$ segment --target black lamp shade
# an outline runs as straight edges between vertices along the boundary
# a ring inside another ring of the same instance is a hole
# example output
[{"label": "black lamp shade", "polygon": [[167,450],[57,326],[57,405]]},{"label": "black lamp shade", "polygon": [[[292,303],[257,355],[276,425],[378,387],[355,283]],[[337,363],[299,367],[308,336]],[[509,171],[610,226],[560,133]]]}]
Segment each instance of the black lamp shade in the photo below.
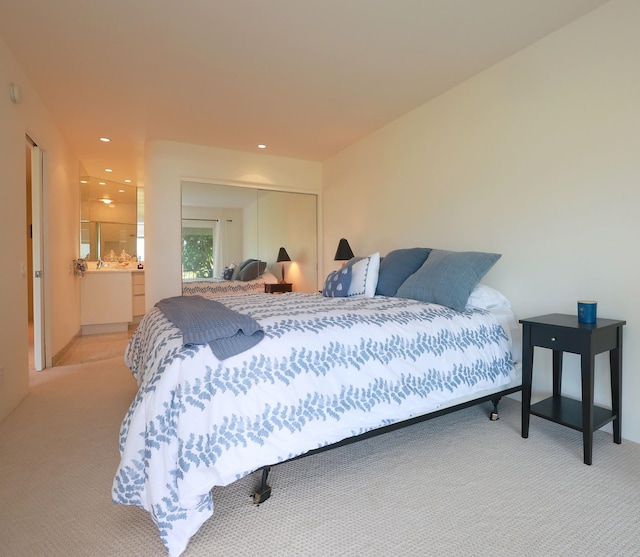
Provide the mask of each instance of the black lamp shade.
[{"label": "black lamp shade", "polygon": [[346,261],[354,257],[354,255],[350,247],[348,242],[345,238],[341,238],[339,242],[337,250],[335,255],[334,260],[339,261]]},{"label": "black lamp shade", "polygon": [[284,247],[280,247],[276,261],[279,262],[291,261],[291,260],[285,248]]}]

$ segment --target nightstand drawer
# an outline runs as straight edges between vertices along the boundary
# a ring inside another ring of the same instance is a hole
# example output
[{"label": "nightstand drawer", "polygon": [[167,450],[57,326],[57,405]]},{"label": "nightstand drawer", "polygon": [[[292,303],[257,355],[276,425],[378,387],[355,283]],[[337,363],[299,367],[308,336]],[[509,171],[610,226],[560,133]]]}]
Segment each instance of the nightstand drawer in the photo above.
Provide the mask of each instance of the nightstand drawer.
[{"label": "nightstand drawer", "polygon": [[551,327],[542,327],[538,326],[531,329],[531,345],[536,346],[574,353],[581,353],[581,341],[583,335],[575,334],[575,331]]}]

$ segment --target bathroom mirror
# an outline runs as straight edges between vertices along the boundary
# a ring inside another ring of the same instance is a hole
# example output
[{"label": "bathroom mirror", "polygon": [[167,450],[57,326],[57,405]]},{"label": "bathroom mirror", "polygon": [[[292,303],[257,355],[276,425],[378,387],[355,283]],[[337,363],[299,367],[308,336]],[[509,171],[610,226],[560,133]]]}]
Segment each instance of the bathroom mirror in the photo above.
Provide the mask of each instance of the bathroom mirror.
[{"label": "bathroom mirror", "polygon": [[81,211],[80,256],[90,261],[103,260],[112,250],[116,256],[124,250],[134,258],[144,259],[143,232],[143,190],[134,186],[83,175],[80,180],[81,202]]},{"label": "bathroom mirror", "polygon": [[[286,281],[292,283],[294,291],[317,292],[317,195],[311,194],[263,189],[259,187],[246,187],[182,181],[183,279],[221,279],[224,268],[250,258],[266,262],[266,271],[274,275],[280,281],[282,277],[282,264],[276,261],[280,246],[285,248],[292,261],[285,263]],[[205,237],[207,245],[211,245],[211,261],[205,261],[209,256],[202,256],[198,261],[189,253],[185,253],[185,241],[196,243]]]}]

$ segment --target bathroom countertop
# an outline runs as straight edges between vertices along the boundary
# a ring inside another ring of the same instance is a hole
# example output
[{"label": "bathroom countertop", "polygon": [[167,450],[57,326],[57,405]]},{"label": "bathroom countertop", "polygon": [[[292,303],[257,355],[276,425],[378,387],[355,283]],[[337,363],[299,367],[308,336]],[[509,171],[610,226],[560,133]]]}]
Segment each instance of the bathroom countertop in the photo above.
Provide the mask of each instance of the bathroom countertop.
[{"label": "bathroom countertop", "polygon": [[[108,266],[109,267],[103,267],[99,269],[91,268],[87,269],[86,273],[96,274],[97,273],[101,274],[108,273],[138,272],[138,271],[143,273],[144,269],[139,269],[135,266],[131,267],[124,267],[126,268],[116,266],[112,267]],[[95,267],[95,262],[89,262],[89,265]]]}]

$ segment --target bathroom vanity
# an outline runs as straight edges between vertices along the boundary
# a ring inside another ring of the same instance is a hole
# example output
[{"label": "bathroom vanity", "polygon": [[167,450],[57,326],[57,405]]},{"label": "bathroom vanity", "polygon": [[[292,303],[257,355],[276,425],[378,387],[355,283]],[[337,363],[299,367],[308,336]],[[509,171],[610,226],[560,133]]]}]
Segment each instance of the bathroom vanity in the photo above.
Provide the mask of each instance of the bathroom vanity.
[{"label": "bathroom vanity", "polygon": [[144,271],[135,269],[122,269],[106,267],[98,270],[87,270],[81,282],[81,321],[82,335],[127,331],[130,324],[138,321],[144,313],[145,304],[144,299]]}]

